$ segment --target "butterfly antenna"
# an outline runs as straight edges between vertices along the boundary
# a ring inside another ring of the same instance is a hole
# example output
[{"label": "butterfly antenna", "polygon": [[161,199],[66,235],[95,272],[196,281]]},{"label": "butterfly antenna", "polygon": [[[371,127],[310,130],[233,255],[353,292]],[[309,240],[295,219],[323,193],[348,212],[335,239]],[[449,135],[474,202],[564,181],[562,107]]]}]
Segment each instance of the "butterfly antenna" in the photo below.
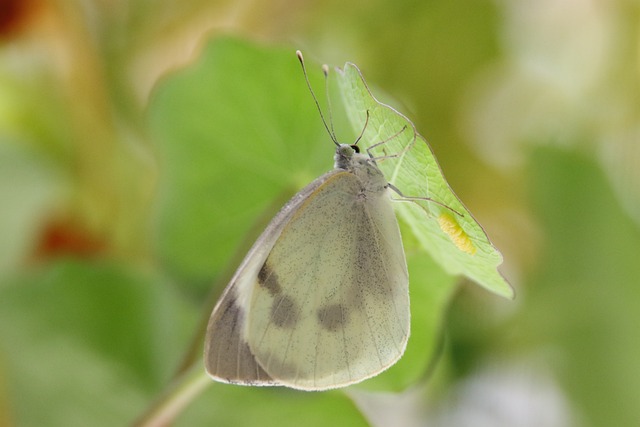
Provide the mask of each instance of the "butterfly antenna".
[{"label": "butterfly antenna", "polygon": [[332,131],[328,125],[320,106],[316,96],[312,88],[309,80],[304,62],[303,56],[300,50],[296,50],[296,54],[301,64],[304,76],[306,83],[315,103],[321,118],[324,126],[331,138],[334,143],[338,146],[341,145],[337,141],[335,136]]},{"label": "butterfly antenna", "polygon": [[329,81],[328,77],[329,73],[329,68],[325,63],[322,67],[325,83],[325,95],[326,101],[328,108],[329,123],[333,137],[334,140],[338,140],[337,139],[334,126],[332,111],[331,99],[329,95]]},{"label": "butterfly antenna", "polygon": [[366,110],[366,118],[365,123],[360,134],[355,141],[353,145],[357,145],[359,141],[360,141],[364,134],[366,129],[369,122],[370,114],[369,115],[369,110]]}]

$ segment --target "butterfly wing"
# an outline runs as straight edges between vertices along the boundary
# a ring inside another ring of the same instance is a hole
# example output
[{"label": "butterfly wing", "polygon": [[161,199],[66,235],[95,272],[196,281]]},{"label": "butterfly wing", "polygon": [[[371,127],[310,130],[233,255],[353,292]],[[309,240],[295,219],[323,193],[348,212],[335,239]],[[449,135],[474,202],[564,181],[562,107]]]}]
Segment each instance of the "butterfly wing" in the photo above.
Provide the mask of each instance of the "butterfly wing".
[{"label": "butterfly wing", "polygon": [[206,372],[216,380],[232,383],[251,385],[278,385],[278,382],[269,376],[255,359],[247,342],[247,314],[254,289],[258,287],[258,273],[281,233],[300,206],[311,194],[337,171],[331,171],[315,180],[292,198],[274,218],[250,250],[231,280],[213,311],[208,324],[205,341],[204,356]]},{"label": "butterfly wing", "polygon": [[340,387],[374,376],[394,363],[404,352],[409,332],[408,274],[397,221],[386,192],[363,193],[362,184],[352,173],[341,171],[335,173],[313,191],[291,216],[258,272],[247,315],[246,342],[257,363],[271,378],[284,385],[305,390],[319,390]]},{"label": "butterfly wing", "polygon": [[409,332],[408,274],[396,218],[386,192],[364,194],[359,180],[350,172],[335,170],[316,180],[292,199],[274,219],[246,257],[211,316],[205,346],[205,362],[208,373],[217,380],[252,385],[281,385],[308,390],[323,390],[347,385],[374,376],[394,363],[404,352]]}]

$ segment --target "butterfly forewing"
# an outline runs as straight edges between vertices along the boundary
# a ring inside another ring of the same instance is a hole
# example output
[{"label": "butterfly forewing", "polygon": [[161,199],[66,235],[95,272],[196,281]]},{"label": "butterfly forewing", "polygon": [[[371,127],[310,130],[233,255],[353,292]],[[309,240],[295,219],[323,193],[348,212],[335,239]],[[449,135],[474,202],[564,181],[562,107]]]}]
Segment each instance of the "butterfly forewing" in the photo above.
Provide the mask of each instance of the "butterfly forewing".
[{"label": "butterfly forewing", "polygon": [[247,312],[250,308],[252,294],[258,283],[258,274],[274,244],[301,204],[320,186],[337,171],[331,171],[311,183],[290,200],[274,218],[253,246],[234,275],[213,311],[208,324],[204,348],[205,367],[208,374],[216,380],[233,383],[249,385],[278,385],[277,381],[269,376],[256,361],[247,341]]},{"label": "butterfly forewing", "polygon": [[386,192],[363,192],[362,183],[351,173],[344,171],[333,174],[310,193],[290,218],[255,276],[246,319],[246,340],[258,366],[271,378],[282,384],[301,389],[316,390],[344,386],[375,375],[395,362],[403,353],[409,333],[408,275],[397,222]]}]

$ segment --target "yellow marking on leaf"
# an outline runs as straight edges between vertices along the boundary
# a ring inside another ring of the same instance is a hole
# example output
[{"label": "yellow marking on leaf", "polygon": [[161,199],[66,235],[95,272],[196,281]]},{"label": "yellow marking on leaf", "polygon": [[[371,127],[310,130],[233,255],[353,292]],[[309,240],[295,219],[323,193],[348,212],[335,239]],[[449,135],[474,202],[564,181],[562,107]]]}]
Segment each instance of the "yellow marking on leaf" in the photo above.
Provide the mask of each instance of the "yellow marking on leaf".
[{"label": "yellow marking on leaf", "polygon": [[471,255],[474,255],[477,251],[477,249],[466,232],[462,228],[452,216],[447,213],[442,213],[438,218],[438,222],[441,228],[451,239],[458,249]]}]

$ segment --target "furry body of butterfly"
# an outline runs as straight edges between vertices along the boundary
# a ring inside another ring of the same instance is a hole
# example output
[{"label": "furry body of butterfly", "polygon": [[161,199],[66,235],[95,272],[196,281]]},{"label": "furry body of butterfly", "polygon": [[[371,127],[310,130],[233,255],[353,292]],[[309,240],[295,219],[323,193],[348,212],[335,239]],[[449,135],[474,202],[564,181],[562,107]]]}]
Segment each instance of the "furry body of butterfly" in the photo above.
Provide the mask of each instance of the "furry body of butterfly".
[{"label": "furry body of butterfly", "polygon": [[293,197],[275,217],[247,254],[212,312],[206,334],[204,359],[207,373],[216,380],[235,384],[264,386],[280,385],[303,390],[323,390],[343,387],[377,375],[395,363],[403,354],[408,339],[410,321],[407,267],[399,229],[389,195],[389,185],[373,159],[356,151],[358,147],[342,144],[336,148],[334,169],[318,178]]}]

